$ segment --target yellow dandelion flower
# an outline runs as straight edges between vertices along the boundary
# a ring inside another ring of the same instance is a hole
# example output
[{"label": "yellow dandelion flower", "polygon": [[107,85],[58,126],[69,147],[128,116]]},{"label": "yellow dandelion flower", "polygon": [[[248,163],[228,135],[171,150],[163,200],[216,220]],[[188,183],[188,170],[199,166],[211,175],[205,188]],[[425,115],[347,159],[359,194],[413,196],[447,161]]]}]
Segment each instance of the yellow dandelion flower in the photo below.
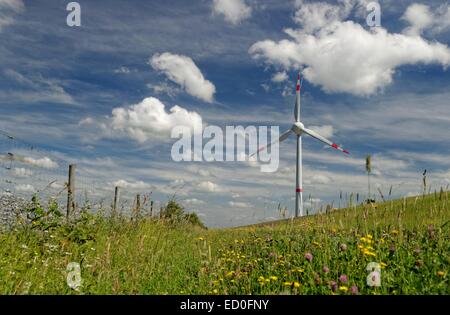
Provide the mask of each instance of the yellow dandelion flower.
[{"label": "yellow dandelion flower", "polygon": [[213,292],[214,294],[218,294],[218,290],[216,289],[214,289]]},{"label": "yellow dandelion flower", "polygon": [[368,240],[364,237],[362,237],[359,239],[363,242],[366,242]]},{"label": "yellow dandelion flower", "polygon": [[388,265],[385,263],[381,262],[380,264],[381,268],[384,268]]},{"label": "yellow dandelion flower", "polygon": [[283,285],[286,286],[290,286],[293,284],[290,282],[284,282]]},{"label": "yellow dandelion flower", "polygon": [[339,289],[340,291],[347,292],[348,291],[348,287],[344,286],[340,286]]},{"label": "yellow dandelion flower", "polygon": [[368,234],[365,236],[369,239],[373,239],[373,236],[369,234]]},{"label": "yellow dandelion flower", "polygon": [[270,279],[265,279],[265,282],[269,283],[270,281]]},{"label": "yellow dandelion flower", "polygon": [[438,271],[437,274],[438,276],[443,277],[444,276],[444,272],[442,271]]},{"label": "yellow dandelion flower", "polygon": [[234,275],[235,273],[235,271],[231,271],[227,273],[226,276],[226,277],[230,277]]},{"label": "yellow dandelion flower", "polygon": [[236,283],[237,282],[233,279],[229,281],[232,283]]},{"label": "yellow dandelion flower", "polygon": [[197,240],[199,241],[203,241],[206,240],[202,237],[198,237]]},{"label": "yellow dandelion flower", "polygon": [[363,246],[359,244],[358,247],[359,249],[363,249],[364,247]]},{"label": "yellow dandelion flower", "polygon": [[321,245],[317,242],[315,241],[314,240],[312,244],[316,246],[320,246]]},{"label": "yellow dandelion flower", "polygon": [[265,280],[266,279],[262,276],[261,275],[258,279],[258,282],[264,282]]},{"label": "yellow dandelion flower", "polygon": [[393,230],[392,233],[394,235],[396,235],[400,232],[397,230]]},{"label": "yellow dandelion flower", "polygon": [[295,282],[294,281],[293,286],[296,288],[300,287],[300,283],[299,282]]},{"label": "yellow dandelion flower", "polygon": [[274,276],[270,276],[270,280],[275,281],[279,280],[278,279],[278,277]]},{"label": "yellow dandelion flower", "polygon": [[381,243],[385,243],[385,241],[382,237],[379,241]]}]

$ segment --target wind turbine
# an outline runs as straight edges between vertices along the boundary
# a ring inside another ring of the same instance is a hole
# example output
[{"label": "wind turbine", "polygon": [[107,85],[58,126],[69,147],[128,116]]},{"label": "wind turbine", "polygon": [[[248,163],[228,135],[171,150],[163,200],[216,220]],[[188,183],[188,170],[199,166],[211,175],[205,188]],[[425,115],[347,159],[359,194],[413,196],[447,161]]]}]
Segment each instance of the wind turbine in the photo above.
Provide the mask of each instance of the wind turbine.
[{"label": "wind turbine", "polygon": [[303,200],[302,195],[303,191],[302,182],[302,134],[306,134],[344,153],[349,154],[349,152],[341,147],[312,130],[305,127],[303,123],[300,120],[300,72],[297,77],[296,92],[296,97],[294,113],[295,122],[289,130],[285,132],[276,140],[265,147],[259,148],[257,152],[253,154],[253,155],[263,150],[271,147],[275,143],[285,141],[293,132],[297,138],[296,172],[296,192],[295,215],[296,217],[303,216]]}]

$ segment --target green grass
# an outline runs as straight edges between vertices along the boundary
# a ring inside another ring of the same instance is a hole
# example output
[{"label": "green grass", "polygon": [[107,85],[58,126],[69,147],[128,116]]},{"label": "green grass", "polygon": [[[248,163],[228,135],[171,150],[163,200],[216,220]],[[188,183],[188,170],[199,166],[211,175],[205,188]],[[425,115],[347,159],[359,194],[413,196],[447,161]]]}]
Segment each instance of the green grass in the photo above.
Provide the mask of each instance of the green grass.
[{"label": "green grass", "polygon": [[[359,294],[450,294],[449,276],[450,256],[450,204],[448,192],[424,197],[415,197],[373,205],[361,205],[320,215],[268,224],[238,228],[205,230],[186,223],[174,225],[168,222],[145,219],[133,221],[85,215],[77,224],[58,226],[48,225],[16,229],[12,232],[0,234],[0,294],[351,294],[350,287],[357,286]],[[66,282],[67,273],[66,268],[69,262],[81,263],[82,285],[78,291],[71,289]],[[369,273],[366,268],[369,262],[378,262],[381,266],[381,287],[370,287],[365,283]],[[342,274],[347,276],[347,283],[337,281]],[[304,257],[307,253],[313,255],[310,262]],[[333,280],[336,284],[334,293]]]}]

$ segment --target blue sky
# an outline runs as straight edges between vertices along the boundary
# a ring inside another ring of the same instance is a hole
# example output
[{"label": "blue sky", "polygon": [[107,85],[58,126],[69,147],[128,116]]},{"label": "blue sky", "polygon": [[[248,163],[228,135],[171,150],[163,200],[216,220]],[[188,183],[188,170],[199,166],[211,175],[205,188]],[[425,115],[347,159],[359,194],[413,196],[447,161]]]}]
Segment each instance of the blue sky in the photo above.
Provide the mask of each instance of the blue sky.
[{"label": "blue sky", "polygon": [[[0,0],[0,128],[40,148],[43,156],[59,162],[56,172],[64,177],[64,164],[77,162],[82,185],[98,188],[98,198],[109,195],[115,183],[123,185],[124,199],[138,192],[143,194],[152,191],[155,199],[164,203],[174,192],[189,211],[196,211],[209,226],[224,226],[245,224],[276,218],[278,203],[293,211],[295,174],[295,137],[281,144],[280,168],[275,174],[266,174],[246,163],[172,162],[170,154],[172,142],[166,126],[158,126],[158,121],[148,116],[149,126],[131,126],[145,136],[141,142],[127,129],[132,122],[114,120],[113,109],[122,108],[126,114],[146,98],[153,97],[165,105],[163,117],[175,104],[188,112],[178,119],[189,119],[195,112],[207,125],[278,125],[281,131],[288,129],[292,123],[296,72],[301,69],[305,78],[302,89],[302,119],[306,126],[314,126],[351,152],[350,157],[342,156],[310,138],[304,138],[304,200],[316,208],[329,202],[337,205],[340,191],[367,194],[364,159],[367,154],[373,154],[374,172],[371,183],[386,193],[393,184],[395,196],[419,194],[423,168],[428,169],[431,188],[437,189],[450,183],[450,141],[448,135],[450,120],[450,71],[446,68],[450,63],[450,10],[445,1],[380,1],[382,25],[371,31],[365,22],[367,0],[348,0],[323,2],[234,0],[227,4],[216,1],[80,1],[82,27],[67,27],[67,1],[40,1]],[[173,63],[152,65],[152,58],[166,53],[180,61],[180,67],[172,67]],[[204,79],[200,83],[179,73],[185,68],[192,71],[192,63]],[[38,187],[41,177],[22,177],[22,181]],[[192,83],[192,90],[169,76],[178,76]],[[287,79],[276,83],[272,78],[276,73],[286,73]],[[206,93],[205,81],[214,86],[215,93]],[[26,169],[31,165],[17,162],[16,168]]]}]

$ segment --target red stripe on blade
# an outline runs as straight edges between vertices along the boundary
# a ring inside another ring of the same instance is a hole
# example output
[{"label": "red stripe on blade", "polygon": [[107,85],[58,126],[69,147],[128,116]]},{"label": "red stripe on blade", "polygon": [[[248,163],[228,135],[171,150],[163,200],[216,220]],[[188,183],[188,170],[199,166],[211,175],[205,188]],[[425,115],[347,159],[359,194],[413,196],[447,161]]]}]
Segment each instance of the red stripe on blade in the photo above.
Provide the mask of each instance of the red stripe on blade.
[{"label": "red stripe on blade", "polygon": [[332,146],[333,148],[338,149],[339,148],[337,144],[333,143]]},{"label": "red stripe on blade", "polygon": [[300,85],[297,85],[296,87],[296,91],[300,91]]},{"label": "red stripe on blade", "polygon": [[303,192],[303,189],[299,188],[298,189],[297,187],[296,192]]}]

